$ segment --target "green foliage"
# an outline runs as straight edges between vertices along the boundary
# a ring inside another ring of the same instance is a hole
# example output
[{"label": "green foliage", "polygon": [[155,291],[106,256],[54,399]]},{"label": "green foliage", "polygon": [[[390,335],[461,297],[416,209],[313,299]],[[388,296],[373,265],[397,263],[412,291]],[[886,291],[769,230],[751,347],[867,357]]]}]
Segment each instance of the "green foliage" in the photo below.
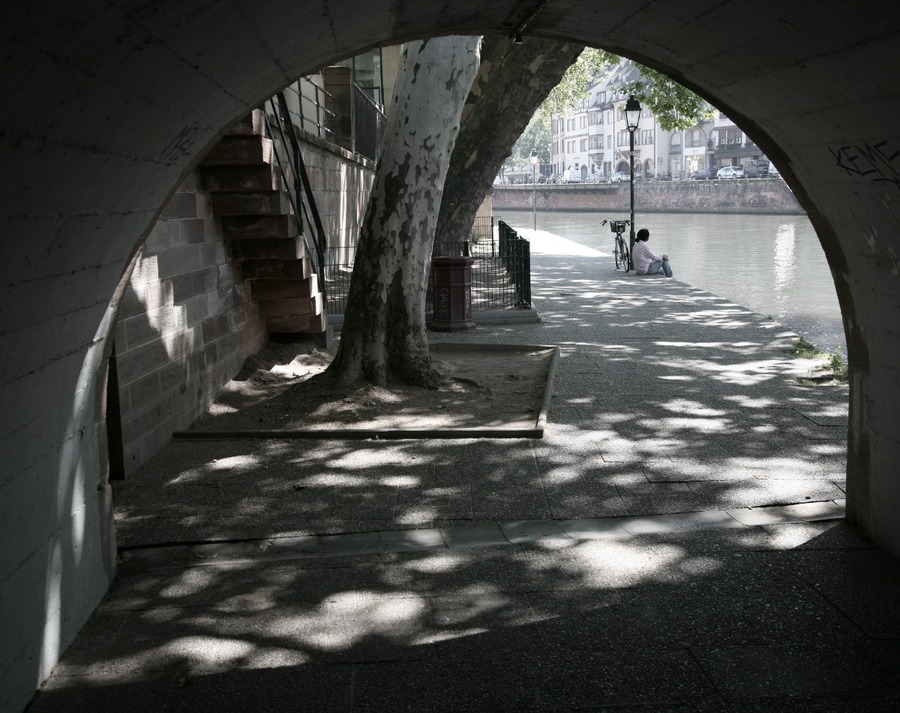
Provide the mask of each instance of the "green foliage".
[{"label": "green foliage", "polygon": [[830,369],[833,374],[829,377],[838,382],[846,382],[849,377],[849,365],[841,353],[830,353],[820,349],[803,337],[799,337],[794,347],[785,351],[796,358],[812,360],[822,362],[820,369]]},{"label": "green foliage", "polygon": [[588,97],[590,87],[607,72],[620,61],[619,57],[603,50],[591,48],[585,48],[577,59],[567,71],[562,80],[551,92],[540,108],[539,113],[545,116],[548,121],[555,114],[565,114],[578,104],[582,100]]},{"label": "green foliage", "polygon": [[548,116],[536,111],[530,122],[513,147],[512,153],[503,164],[502,171],[506,171],[520,169],[531,165],[530,158],[532,149],[537,149],[540,164],[551,164],[550,146],[551,142],[550,121]]},{"label": "green foliage", "polygon": [[[550,163],[550,119],[555,115],[566,115],[589,96],[589,89],[622,61],[620,57],[600,49],[585,48],[567,71],[562,80],[551,92],[536,113],[528,127],[513,147],[512,153],[503,166],[503,171],[519,169],[530,165],[529,157],[532,149],[537,148],[542,163]],[[672,131],[690,128],[700,121],[714,117],[714,109],[700,97],[662,73],[634,63],[642,76],[639,80],[623,85],[620,91],[625,96],[633,94],[654,114],[663,129]]]},{"label": "green foliage", "polygon": [[671,131],[687,129],[693,126],[700,120],[713,118],[714,110],[702,98],[665,75],[659,72],[635,63],[641,74],[641,79],[624,86],[622,93],[635,95],[641,103],[653,113],[664,130]]}]

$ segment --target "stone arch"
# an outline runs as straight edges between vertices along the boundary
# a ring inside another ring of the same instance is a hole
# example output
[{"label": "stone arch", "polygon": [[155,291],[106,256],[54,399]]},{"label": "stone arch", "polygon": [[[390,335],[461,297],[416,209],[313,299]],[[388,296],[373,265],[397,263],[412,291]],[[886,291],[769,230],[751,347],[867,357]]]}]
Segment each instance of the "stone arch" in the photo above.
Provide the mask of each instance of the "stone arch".
[{"label": "stone arch", "polygon": [[[848,23],[846,3],[822,0],[813,16],[788,3],[720,4],[689,0],[675,19],[665,4],[598,4],[589,0],[469,3],[328,0],[217,4],[187,0],[176,4],[142,3],[48,8],[22,2],[7,14],[3,75],[4,127],[0,151],[5,169],[1,279],[4,291],[0,330],[4,338],[0,394],[4,403],[21,404],[0,419],[0,438],[9,454],[0,497],[29,513],[26,503],[44,503],[38,516],[3,518],[2,601],[36,601],[8,646],[11,655],[0,689],[17,691],[42,678],[98,600],[111,573],[103,558],[105,492],[96,457],[96,434],[84,431],[95,400],[87,397],[78,375],[91,359],[108,304],[125,266],[169,195],[220,134],[244,112],[303,73],[377,45],[436,34],[465,33],[565,39],[600,46],[666,72],[719,106],[771,157],[808,212],[831,267],[844,316],[852,368],[847,515],[885,548],[900,554],[900,482],[895,473],[900,454],[900,381],[896,356],[900,348],[900,128],[893,119],[900,108],[900,89],[883,79],[897,74],[900,5],[882,4],[878,23]],[[68,500],[45,503],[51,492]]]}]

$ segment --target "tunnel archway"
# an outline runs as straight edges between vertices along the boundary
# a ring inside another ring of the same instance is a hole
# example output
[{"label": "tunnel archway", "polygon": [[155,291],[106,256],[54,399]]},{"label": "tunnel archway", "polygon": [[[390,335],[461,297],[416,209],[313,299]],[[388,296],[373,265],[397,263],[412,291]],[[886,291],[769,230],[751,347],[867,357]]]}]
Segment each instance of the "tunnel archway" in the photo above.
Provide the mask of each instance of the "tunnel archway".
[{"label": "tunnel archway", "polygon": [[[900,108],[895,48],[900,6],[880,3],[878,23],[856,23],[845,3],[827,0],[810,9],[769,1],[753,4],[694,0],[680,5],[541,1],[449,4],[424,0],[413,5],[374,0],[362,6],[351,0],[216,4],[188,0],[173,6],[130,2],[88,8],[17,6],[5,24],[4,116],[0,151],[8,176],[4,192],[2,281],[5,292],[0,327],[4,336],[3,401],[22,405],[3,414],[0,436],[10,454],[0,496],[14,508],[43,503],[24,528],[22,518],[4,518],[3,601],[19,600],[22,592],[46,593],[12,643],[11,681],[39,678],[53,664],[55,653],[39,646],[49,621],[62,622],[57,649],[72,638],[111,575],[101,556],[103,492],[89,410],[97,408],[99,384],[79,384],[79,375],[96,345],[97,330],[125,266],[183,176],[241,114],[304,73],[371,47],[436,34],[484,34],[561,39],[602,47],[665,72],[697,91],[738,123],[778,166],[810,216],[829,261],[844,315],[852,373],[848,477],[848,517],[891,552],[900,553],[900,483],[895,474],[900,452],[900,368],[900,235],[900,129],[892,119]],[[83,583],[78,594],[64,593],[62,581]],[[45,502],[59,497],[61,481],[69,501]]]}]

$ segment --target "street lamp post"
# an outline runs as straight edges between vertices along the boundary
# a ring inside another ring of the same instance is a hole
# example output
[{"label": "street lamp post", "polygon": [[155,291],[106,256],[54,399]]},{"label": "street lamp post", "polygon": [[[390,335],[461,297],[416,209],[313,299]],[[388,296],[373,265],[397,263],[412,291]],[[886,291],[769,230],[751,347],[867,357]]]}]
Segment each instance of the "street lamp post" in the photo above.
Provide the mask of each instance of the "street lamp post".
[{"label": "street lamp post", "polygon": [[533,208],[533,230],[536,230],[536,166],[539,160],[538,153],[534,147],[530,155],[530,159],[532,166],[532,172],[533,198],[532,202]]},{"label": "street lamp post", "polygon": [[[635,97],[632,94],[626,103],[625,108],[626,125],[629,132],[630,162],[630,243],[629,247],[630,253],[633,253],[635,238],[634,194],[634,136],[639,124],[641,110],[641,106]],[[633,268],[633,262],[629,256],[629,262],[628,269]]]}]

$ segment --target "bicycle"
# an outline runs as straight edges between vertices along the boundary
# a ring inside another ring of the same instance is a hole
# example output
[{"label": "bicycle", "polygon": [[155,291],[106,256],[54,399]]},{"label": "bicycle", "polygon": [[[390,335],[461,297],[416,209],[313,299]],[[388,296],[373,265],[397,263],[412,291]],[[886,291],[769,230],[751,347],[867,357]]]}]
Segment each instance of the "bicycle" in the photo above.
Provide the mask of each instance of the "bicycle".
[{"label": "bicycle", "polygon": [[601,225],[610,224],[611,231],[615,233],[614,246],[614,251],[615,265],[617,270],[623,265],[627,273],[632,267],[631,257],[628,245],[622,235],[630,224],[629,220],[603,220]]}]

